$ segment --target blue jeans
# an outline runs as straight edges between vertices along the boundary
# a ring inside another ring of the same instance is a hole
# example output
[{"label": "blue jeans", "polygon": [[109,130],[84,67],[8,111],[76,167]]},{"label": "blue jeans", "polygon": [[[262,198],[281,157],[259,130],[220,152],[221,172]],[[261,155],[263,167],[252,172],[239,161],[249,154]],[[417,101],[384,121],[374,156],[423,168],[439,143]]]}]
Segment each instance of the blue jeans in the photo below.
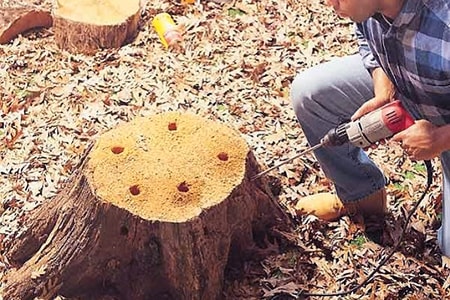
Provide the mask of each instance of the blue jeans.
[{"label": "blue jeans", "polygon": [[[293,82],[291,92],[292,104],[298,120],[310,145],[318,144],[321,138],[332,128],[349,119],[354,112],[366,101],[374,97],[372,79],[369,73],[364,67],[360,55],[353,55],[348,57],[337,58],[331,61],[306,70],[298,74]],[[345,203],[360,200],[365,197],[384,187],[386,183],[384,175],[362,149],[348,144],[337,147],[323,147],[314,152],[326,176],[334,182],[336,192],[341,200]],[[450,152],[448,151],[442,155],[441,159],[444,176],[444,195],[442,219],[442,226],[437,237],[444,255],[450,256],[450,202],[447,206],[445,201],[450,201]],[[411,103],[406,102],[405,105],[415,118],[420,118],[420,115]]]}]

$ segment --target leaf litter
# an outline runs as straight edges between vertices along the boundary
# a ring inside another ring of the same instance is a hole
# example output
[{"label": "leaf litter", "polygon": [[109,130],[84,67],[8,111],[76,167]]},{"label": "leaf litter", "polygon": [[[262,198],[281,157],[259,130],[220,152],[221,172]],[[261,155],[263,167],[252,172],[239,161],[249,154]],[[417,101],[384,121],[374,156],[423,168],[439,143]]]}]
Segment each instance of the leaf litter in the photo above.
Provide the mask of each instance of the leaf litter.
[{"label": "leaf litter", "polygon": [[[290,105],[289,92],[291,82],[297,72],[339,56],[357,53],[352,24],[338,17],[319,0],[253,0],[218,3],[200,0],[194,5],[183,6],[173,1],[146,1],[139,34],[135,41],[119,49],[99,51],[94,57],[58,51],[51,28],[23,34],[9,44],[0,46],[0,183],[0,198],[4,212],[0,219],[1,245],[23,231],[21,221],[24,213],[53,198],[76,166],[88,145],[103,132],[137,116],[146,116],[169,110],[186,111],[225,123],[239,130],[252,148],[261,165],[269,167],[303,150],[308,146]],[[346,217],[334,222],[324,222],[312,216],[296,217],[292,206],[303,196],[332,189],[332,183],[326,179],[313,155],[302,157],[271,172],[280,184],[278,199],[295,221],[295,231],[280,233],[290,242],[282,246],[278,254],[270,256],[259,262],[249,261],[231,277],[228,273],[224,288],[224,299],[294,299],[302,292],[332,292],[352,288],[375,268],[384,251],[395,243],[408,212],[424,187],[426,172],[418,163],[409,161],[398,146],[389,144],[367,151],[389,178],[388,192],[390,213],[383,246],[367,240],[363,231]],[[441,257],[436,240],[442,206],[440,165],[435,161],[434,184],[413,218],[405,243],[371,281],[346,299],[449,299],[450,276],[448,259]],[[149,22],[157,12],[168,12],[183,27],[184,45],[182,50],[164,50]],[[11,267],[4,257],[0,257],[0,269],[3,274]],[[37,1],[32,3],[45,9],[52,6],[51,0]],[[4,0],[0,7],[28,2]]]}]

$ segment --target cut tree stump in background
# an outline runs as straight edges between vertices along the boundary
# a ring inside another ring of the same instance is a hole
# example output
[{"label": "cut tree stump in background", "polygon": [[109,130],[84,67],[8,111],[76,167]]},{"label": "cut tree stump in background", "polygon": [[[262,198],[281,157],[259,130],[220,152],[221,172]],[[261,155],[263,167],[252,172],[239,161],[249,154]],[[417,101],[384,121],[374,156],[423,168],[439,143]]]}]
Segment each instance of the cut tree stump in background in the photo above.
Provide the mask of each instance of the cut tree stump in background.
[{"label": "cut tree stump in background", "polygon": [[0,44],[4,44],[9,42],[20,34],[32,29],[36,28],[45,27],[52,27],[52,17],[50,12],[36,8],[32,7],[9,7],[5,8],[0,8]]},{"label": "cut tree stump in background", "polygon": [[54,32],[56,42],[59,48],[74,53],[92,54],[99,50],[111,48],[119,48],[137,35],[141,11],[141,7],[140,0],[64,0],[57,0],[54,12]]},{"label": "cut tree stump in background", "polygon": [[289,219],[269,191],[265,179],[254,181],[249,179],[260,170],[255,158],[242,137],[235,131],[221,124],[192,115],[172,112],[145,118],[138,118],[103,134],[59,195],[32,212],[25,221],[25,231],[6,247],[6,257],[17,266],[3,277],[3,298],[27,300],[36,297],[50,299],[56,294],[84,299],[169,299],[221,299],[225,267],[250,255],[267,246],[267,233],[278,228],[289,229]]}]

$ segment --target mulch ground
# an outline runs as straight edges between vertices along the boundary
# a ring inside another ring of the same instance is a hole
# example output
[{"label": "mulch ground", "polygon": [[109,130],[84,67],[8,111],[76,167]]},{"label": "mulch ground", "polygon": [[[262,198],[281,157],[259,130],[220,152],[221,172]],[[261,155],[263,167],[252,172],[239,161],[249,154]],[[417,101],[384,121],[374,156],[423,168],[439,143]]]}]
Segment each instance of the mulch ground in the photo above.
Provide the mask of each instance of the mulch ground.
[{"label": "mulch ground", "polygon": [[[5,210],[0,219],[0,237],[3,242],[11,241],[20,232],[23,215],[45,201],[53,198],[74,169],[87,146],[102,133],[137,116],[147,116],[166,111],[186,111],[226,124],[242,133],[261,165],[269,167],[303,150],[308,146],[290,105],[289,92],[291,83],[296,73],[322,62],[357,51],[351,23],[336,16],[318,0],[250,0],[221,3],[202,1],[194,5],[183,6],[173,1],[148,1],[143,12],[140,33],[135,41],[119,49],[101,51],[91,57],[60,51],[55,45],[52,29],[29,32],[0,48],[0,199]],[[228,269],[224,292],[225,299],[300,299],[302,292],[334,292],[352,288],[372,271],[387,250],[397,241],[407,215],[425,187],[426,172],[421,162],[411,162],[397,145],[386,144],[369,151],[369,155],[378,163],[389,179],[388,192],[390,213],[382,242],[375,243],[364,233],[363,228],[346,217],[334,222],[323,222],[312,216],[295,216],[292,208],[301,196],[332,189],[332,184],[325,177],[313,155],[307,155],[281,167],[271,173],[279,201],[292,216],[296,230],[277,234],[285,240],[267,239],[267,248],[279,250],[262,261],[248,261],[241,267]],[[440,226],[441,192],[439,164],[435,163],[434,181],[430,191],[412,219],[403,244],[370,283],[346,297],[330,297],[332,299],[450,299],[450,275],[446,259],[442,259],[436,241],[436,230]],[[151,25],[151,19],[157,12],[168,12],[184,29],[183,48],[175,51],[164,49]],[[11,267],[4,257],[0,257],[1,273],[8,271]],[[0,7],[20,3],[26,1],[1,1]],[[50,1],[33,1],[40,6],[48,8]]]}]

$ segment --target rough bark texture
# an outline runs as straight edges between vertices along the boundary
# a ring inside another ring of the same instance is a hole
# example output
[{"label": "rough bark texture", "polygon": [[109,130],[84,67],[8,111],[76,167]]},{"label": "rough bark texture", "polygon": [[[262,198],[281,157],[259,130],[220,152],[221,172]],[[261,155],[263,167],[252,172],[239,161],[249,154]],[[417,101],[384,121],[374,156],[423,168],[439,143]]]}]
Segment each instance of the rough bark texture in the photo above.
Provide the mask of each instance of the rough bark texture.
[{"label": "rough bark texture", "polygon": [[101,49],[118,48],[133,39],[137,34],[141,11],[140,0],[130,0],[126,1],[114,0],[99,1],[97,0],[85,0],[81,1],[73,0],[59,0],[54,11],[54,28],[55,40],[59,48],[74,53],[92,54]]},{"label": "rough bark texture", "polygon": [[[260,170],[251,150],[245,152],[242,160],[243,172],[239,181],[220,202],[199,209],[196,216],[176,221],[160,220],[142,216],[127,209],[113,204],[99,195],[98,182],[94,182],[92,162],[98,162],[93,154],[101,149],[99,140],[93,150],[82,161],[77,171],[60,194],[31,213],[25,222],[26,230],[7,249],[6,254],[10,261],[15,263],[17,268],[7,273],[3,279],[3,299],[32,299],[36,297],[50,299],[56,294],[84,299],[158,299],[221,299],[225,267],[249,256],[254,256],[264,240],[264,236],[274,228],[288,228],[288,218],[270,192],[265,178],[255,181],[249,179]],[[203,149],[202,141],[195,139],[191,143],[198,149]],[[212,122],[203,124],[209,127],[213,126]],[[178,214],[183,215],[182,206]],[[191,166],[191,174],[196,172]],[[161,190],[170,187],[160,186]],[[147,128],[143,124],[138,128]],[[144,207],[146,203],[138,202]],[[184,116],[178,115],[178,120]]]},{"label": "rough bark texture", "polygon": [[11,7],[9,8],[2,8],[0,11],[0,44],[4,44],[9,42],[20,34],[32,29],[42,27],[52,27],[52,17],[49,11],[46,11],[31,7]]}]

